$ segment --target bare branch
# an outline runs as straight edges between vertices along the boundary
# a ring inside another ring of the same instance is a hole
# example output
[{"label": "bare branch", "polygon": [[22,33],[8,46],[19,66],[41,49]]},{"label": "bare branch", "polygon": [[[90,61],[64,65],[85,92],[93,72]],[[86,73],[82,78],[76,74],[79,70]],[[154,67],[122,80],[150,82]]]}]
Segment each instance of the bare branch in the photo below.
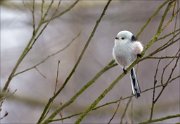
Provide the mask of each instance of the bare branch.
[{"label": "bare branch", "polygon": [[[155,54],[163,50],[177,42],[180,38],[178,38],[174,40],[176,36],[178,36],[180,32],[180,29],[175,30],[177,28],[174,28],[174,31],[160,38],[158,38],[160,35],[164,30],[170,24],[174,18],[175,16],[176,18],[176,22],[174,23],[177,23],[177,14],[179,13],[180,9],[175,12],[175,7],[176,5],[175,0],[167,0],[160,5],[152,16],[150,17],[137,35],[138,37],[143,32],[146,27],[162,8],[166,5],[168,6],[165,10],[160,22],[158,29],[156,33],[148,43],[145,48],[145,49],[142,54],[143,56],[147,50],[157,41],[164,39],[169,36],[173,35],[173,38],[158,48],[157,50],[145,57],[136,59],[127,69],[128,73],[130,69],[141,61],[147,59],[159,59],[159,62],[163,59],[172,59],[176,60],[175,64],[171,71],[167,81],[166,82],[161,84],[162,85],[156,85],[157,80],[156,78],[158,70],[158,67],[156,68],[156,72],[154,78],[154,87],[149,90],[153,90],[153,105],[155,105],[155,103],[158,99],[165,88],[168,84],[180,77],[180,76],[179,76],[172,78],[174,71],[177,66],[178,60],[179,60],[179,56],[175,55],[176,56],[168,56],[154,57]],[[58,114],[65,108],[75,101],[78,97],[104,73],[111,68],[117,65],[112,61],[100,71],[81,89],[73,96],[70,100],[63,104],[58,106],[52,114],[51,113],[49,117],[47,117],[47,113],[49,112],[51,104],[52,104],[55,98],[59,95],[71,78],[79,64],[91,40],[94,35],[99,24],[111,0],[109,0],[99,19],[97,20],[96,24],[79,57],[73,68],[70,73],[61,87],[57,90],[57,86],[59,70],[59,64],[58,62],[58,66],[56,78],[56,84],[55,89],[54,96],[51,97],[45,107],[39,120],[38,119],[38,123],[43,123],[45,124],[54,121],[56,121],[52,119]],[[38,66],[43,63],[52,56],[56,55],[58,53],[52,53],[54,54],[50,55],[35,65],[23,71],[19,72],[16,73],[16,70],[24,58],[28,53],[30,50],[34,45],[34,44],[45,29],[52,20],[62,15],[73,8],[77,3],[80,0],[77,0],[69,7],[64,11],[60,13],[57,14],[61,1],[62,0],[59,0],[58,6],[55,11],[53,15],[50,19],[46,19],[49,13],[54,2],[54,0],[52,0],[47,10],[44,15],[44,0],[42,0],[41,9],[41,16],[43,17],[39,23],[36,29],[35,20],[35,15],[31,15],[33,16],[33,35],[28,44],[19,58],[5,85],[3,89],[3,91],[7,91],[9,85],[12,78],[24,72],[28,71],[32,69],[35,69],[41,74],[37,67]],[[121,74],[111,83],[109,87],[105,89],[93,103],[89,106],[87,110],[81,113],[75,114],[75,116],[77,115],[81,115],[79,119],[75,123],[80,123],[81,121],[90,111],[95,110],[110,104],[113,104],[113,102],[104,104],[104,105],[99,106],[95,107],[107,94],[117,83],[120,80],[125,76],[125,74]],[[173,9],[173,13],[169,21],[164,25],[164,21],[166,17],[167,14],[172,7]],[[159,87],[162,87],[162,89],[158,96],[157,96],[155,100],[155,89]],[[163,77],[164,79],[164,74],[166,69],[171,63],[165,67],[163,72],[161,76],[161,82],[164,82]],[[119,106],[121,100],[118,100],[119,103],[112,117],[109,122],[109,124],[114,117],[116,113]],[[32,14],[36,14],[34,12],[35,8],[34,3],[35,5],[35,0],[33,0],[33,9]],[[63,120],[71,117],[74,115],[70,115],[72,116],[62,118],[58,120]],[[129,101],[133,97],[132,95],[125,98],[124,99],[130,98],[129,99]],[[127,105],[124,113],[126,113],[128,106],[129,105]],[[151,117],[150,121],[153,121],[152,116]],[[147,88],[144,92],[148,91],[148,89]],[[121,123],[122,123],[123,118],[122,116]],[[159,66],[159,63],[156,65]],[[152,114],[153,116],[153,111]]]},{"label": "bare branch", "polygon": [[116,114],[118,109],[119,109],[121,98],[122,100],[122,96],[119,100],[118,104],[114,113],[113,114],[113,115],[110,119],[108,123],[109,124],[110,124],[113,119],[114,118]]},{"label": "bare branch", "polygon": [[[29,52],[33,46],[34,44],[45,29],[47,27],[51,20],[44,22],[44,21],[43,17],[39,22],[39,23],[32,36],[28,43],[21,54],[16,63],[7,80],[5,83],[5,85],[2,90],[4,92],[6,92],[12,79],[13,79],[14,75],[15,74],[17,69],[21,63],[24,59],[25,57]],[[75,2],[76,4],[74,4],[61,13],[59,16],[61,16],[72,9],[75,6],[79,0]],[[50,8],[52,4],[50,4],[49,7]],[[48,9],[46,12],[48,13]],[[44,27],[44,23],[46,23],[45,25]],[[53,1],[55,0],[51,0]]]},{"label": "bare branch", "polygon": [[167,59],[178,58],[178,56],[167,56],[155,57],[150,56],[145,59]]},{"label": "bare branch", "polygon": [[[172,45],[180,40],[180,38],[177,39],[173,41],[173,38],[171,38],[171,39],[158,48],[146,56],[141,59],[140,61],[142,61],[146,59],[150,58],[154,55],[158,53],[163,50]],[[177,36],[179,35],[174,35]]]},{"label": "bare branch", "polygon": [[157,10],[156,8],[156,10],[153,14],[146,22],[138,33],[136,37],[138,38],[147,26],[151,21],[159,12],[169,1],[170,0],[167,0],[163,2],[158,8]]},{"label": "bare branch", "polygon": [[61,4],[61,1],[63,0],[59,0],[57,7],[54,12],[51,18],[52,19],[56,14]]},{"label": "bare branch", "polygon": [[46,76],[41,72],[39,70],[36,66],[35,69],[42,77],[46,79]]},{"label": "bare branch", "polygon": [[44,13],[44,8],[45,0],[42,0],[41,7],[41,21],[43,19]]},{"label": "bare branch", "polygon": [[[102,108],[109,105],[116,104],[121,101],[124,100],[128,99],[134,96],[132,95],[125,97],[124,98],[109,102],[106,103],[98,106],[92,109],[92,111]],[[83,114],[83,112],[78,112],[80,113],[76,113],[69,116],[58,119],[54,119],[49,121],[49,122],[53,122],[67,119],[77,116]],[[147,89],[146,89],[141,92],[142,94],[152,90],[154,89],[154,87],[152,87]],[[180,75],[179,75],[175,77],[170,80],[169,83],[171,83],[175,80],[179,78],[180,78]],[[162,85],[157,85],[155,88],[157,88],[164,87]]]},{"label": "bare branch", "polygon": [[154,101],[155,103],[157,101],[163,92],[164,90],[167,86],[168,85],[174,71],[177,66],[177,64],[179,60],[179,58],[177,58],[174,66],[172,69],[167,81],[164,83],[162,88],[160,92]]},{"label": "bare branch", "polygon": [[167,26],[168,28],[168,26],[172,21],[174,18],[174,17],[178,17],[177,16],[180,11],[180,9],[178,9],[175,14],[172,15],[170,19],[165,25],[162,29],[164,30]]},{"label": "bare branch", "polygon": [[51,54],[36,64],[31,67],[28,68],[22,71],[18,72],[15,74],[14,73],[14,77],[20,74],[33,69],[42,64],[52,57],[62,52],[70,46],[80,35],[80,33],[78,33],[78,35],[73,38],[68,44],[59,50]]},{"label": "bare branch", "polygon": [[156,119],[150,120],[144,122],[138,123],[141,124],[147,124],[155,122],[163,121],[169,119],[180,117],[180,114],[174,114],[176,115],[171,115],[164,117]]},{"label": "bare branch", "polygon": [[[161,77],[161,82],[162,86],[163,84],[164,80],[163,82],[164,74],[169,65],[173,62],[175,58],[171,58],[173,59],[167,64],[166,65],[163,69]],[[177,56],[180,50],[180,49],[179,49],[176,54],[175,56]],[[177,60],[179,57],[178,55],[178,57]]]},{"label": "bare branch", "polygon": [[157,39],[157,41],[162,40],[163,40],[168,37],[172,35],[174,36],[172,37],[175,37],[174,34],[177,33],[177,36],[180,30],[180,28],[172,32],[170,32],[170,33],[163,36]]},{"label": "bare branch", "polygon": [[33,25],[33,35],[35,35],[35,0],[33,0],[33,7],[31,13],[32,11],[32,13],[33,23],[32,21]]},{"label": "bare branch", "polygon": [[127,103],[124,111],[121,117],[121,119],[120,124],[123,124],[123,120],[125,116],[126,113],[131,101],[132,101],[132,97],[130,97]]},{"label": "bare branch", "polygon": [[[44,22],[46,17],[47,17],[48,14],[54,2],[54,0],[51,0],[51,2],[48,7],[48,8],[45,13],[43,17],[42,18],[43,23]],[[50,20],[48,21],[47,22],[47,23],[51,21]]]},{"label": "bare branch", "polygon": [[146,50],[147,52],[147,49],[153,45],[157,40],[159,36],[163,30],[162,26],[163,28],[163,24],[168,12],[172,6],[171,7],[172,2],[169,2],[164,12],[159,25],[157,30],[156,33],[148,43],[144,49],[142,53],[143,56]]},{"label": "bare branch", "polygon": [[44,23],[48,22],[57,18],[61,16],[72,9],[80,0],[76,0],[74,3],[62,12],[53,17],[48,20],[45,20]]},{"label": "bare branch", "polygon": [[0,101],[3,101],[3,99],[7,98],[14,95],[17,90],[17,89],[12,92],[13,93],[6,94],[8,93],[1,93],[0,95],[0,99],[1,97]]},{"label": "bare branch", "polygon": [[159,67],[159,66],[161,59],[159,59],[156,69],[154,77],[154,82],[153,93],[152,102],[151,109],[150,116],[149,120],[152,120],[154,110],[155,100],[155,91],[156,87],[155,89],[157,82],[157,75]]},{"label": "bare branch", "polygon": [[[69,105],[73,103],[78,96],[83,92],[90,86],[94,83],[95,83],[96,80],[103,74],[111,68],[117,65],[118,64],[114,64],[113,65],[114,61],[110,61],[112,62],[109,62],[108,66],[106,66],[95,75],[95,77],[91,78],[93,79],[88,82],[87,83],[84,87],[83,85],[83,88],[82,88],[68,101],[61,106],[60,105],[57,109],[54,113],[54,114],[59,112],[65,108]],[[50,122],[54,119],[49,119],[48,122]],[[45,105],[48,106],[49,106],[49,105]],[[50,102],[48,103],[50,104]]]},{"label": "bare branch", "polygon": [[[173,62],[175,58],[172,59],[163,69],[161,76],[161,81],[160,81],[162,86],[163,86],[160,92],[156,98],[155,97],[155,88],[157,81],[156,77],[157,75],[158,70],[160,61],[162,60],[160,59],[159,59],[156,69],[155,75],[154,78],[154,86],[153,93],[152,104],[151,109],[150,116],[149,120],[152,120],[154,109],[154,107],[157,101],[168,84],[170,79],[171,79],[171,77],[177,65],[178,60],[180,56],[178,56],[177,60],[170,74],[168,79],[165,84],[163,83],[164,81],[163,82],[164,74],[169,65]],[[175,56],[177,56],[178,52],[179,54],[179,49],[178,51]]]},{"label": "bare branch", "polygon": [[[32,8],[26,4],[26,2],[28,3],[26,0],[22,0],[22,3],[24,5],[25,8],[28,8],[28,11],[31,11],[32,12]],[[26,1],[26,2],[25,2]]]},{"label": "bare branch", "polygon": [[56,93],[58,80],[59,75],[59,71],[60,59],[58,62],[57,72],[56,77],[55,87],[54,94]]},{"label": "bare branch", "polygon": [[[117,83],[118,81],[122,79],[125,75],[124,73],[120,74],[109,86],[109,87],[106,88],[98,97],[84,112],[77,120],[77,121],[74,123],[79,124],[86,115],[101,101],[107,94]],[[158,27],[158,29],[156,33],[153,37],[148,43],[144,49],[142,53],[142,57],[145,53],[154,43],[156,41],[163,30],[162,29],[163,23],[168,12],[171,7],[172,2],[171,4],[170,2],[167,6],[167,8],[166,8],[162,17],[160,23]],[[140,58],[138,58],[126,69],[128,74],[128,72],[129,72],[131,68],[135,66],[135,65],[139,63]]]},{"label": "bare branch", "polygon": [[[43,112],[44,114],[46,110],[49,106],[52,101],[53,101],[66,85],[72,76],[79,64],[89,44],[95,33],[98,26],[102,19],[102,18],[104,15],[111,1],[112,0],[109,0],[106,5],[102,13],[96,22],[96,23],[91,33],[91,34],[88,39],[79,57],[72,70],[61,87],[51,99],[50,101],[49,99],[49,101],[45,107],[44,112]],[[62,106],[61,106],[50,115],[43,123],[48,123],[48,121],[53,119],[61,110],[63,105]],[[38,121],[38,123],[40,123],[44,117],[43,113]],[[70,101],[64,104],[66,107],[68,103],[69,105],[71,102],[72,101]],[[74,96],[75,98],[81,94],[78,94]],[[78,2],[78,1],[79,0],[75,1]],[[74,100],[72,100],[73,103]],[[81,90],[80,91],[81,93]]]}]

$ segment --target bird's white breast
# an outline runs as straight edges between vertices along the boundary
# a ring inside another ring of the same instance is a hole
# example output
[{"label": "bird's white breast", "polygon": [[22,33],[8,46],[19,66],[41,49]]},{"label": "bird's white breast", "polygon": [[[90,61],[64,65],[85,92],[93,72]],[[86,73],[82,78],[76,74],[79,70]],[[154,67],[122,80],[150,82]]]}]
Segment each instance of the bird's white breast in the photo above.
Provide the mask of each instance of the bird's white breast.
[{"label": "bird's white breast", "polygon": [[121,42],[121,43],[115,41],[115,44],[113,50],[113,56],[117,63],[118,63],[122,66],[124,67],[130,65],[128,64],[132,64],[130,63],[135,59],[135,55],[133,54],[132,53],[132,43],[125,42]]}]

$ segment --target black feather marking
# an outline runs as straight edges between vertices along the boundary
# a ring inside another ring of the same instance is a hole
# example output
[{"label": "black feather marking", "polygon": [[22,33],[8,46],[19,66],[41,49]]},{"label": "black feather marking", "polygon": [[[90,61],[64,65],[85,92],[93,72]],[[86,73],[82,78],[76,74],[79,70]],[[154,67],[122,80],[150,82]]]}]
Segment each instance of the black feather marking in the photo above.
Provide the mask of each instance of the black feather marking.
[{"label": "black feather marking", "polygon": [[134,94],[136,98],[140,97],[140,94],[136,88],[136,81],[134,71],[135,70],[131,69],[131,75],[133,86],[134,86],[135,94]]},{"label": "black feather marking", "polygon": [[137,39],[134,35],[131,37],[131,41],[136,41]]}]

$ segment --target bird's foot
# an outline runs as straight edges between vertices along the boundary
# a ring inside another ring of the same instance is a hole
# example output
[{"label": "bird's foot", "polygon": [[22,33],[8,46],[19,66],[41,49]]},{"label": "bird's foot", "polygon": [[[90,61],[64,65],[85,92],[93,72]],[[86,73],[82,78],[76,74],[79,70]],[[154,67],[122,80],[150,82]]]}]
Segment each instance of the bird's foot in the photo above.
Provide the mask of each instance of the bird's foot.
[{"label": "bird's foot", "polygon": [[142,54],[137,54],[137,58],[141,58],[142,56]]},{"label": "bird's foot", "polygon": [[127,71],[124,67],[123,70],[124,74],[127,74]]}]

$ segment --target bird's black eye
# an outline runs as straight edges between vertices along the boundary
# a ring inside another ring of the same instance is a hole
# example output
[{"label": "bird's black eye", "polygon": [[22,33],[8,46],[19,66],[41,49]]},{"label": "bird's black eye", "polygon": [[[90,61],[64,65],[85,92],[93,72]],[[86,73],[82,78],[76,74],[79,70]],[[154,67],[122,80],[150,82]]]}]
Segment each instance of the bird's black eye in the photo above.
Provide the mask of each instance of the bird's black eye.
[{"label": "bird's black eye", "polygon": [[114,38],[117,40],[119,40],[119,38],[117,37]]},{"label": "bird's black eye", "polygon": [[123,37],[120,39],[124,40],[126,38]]}]

